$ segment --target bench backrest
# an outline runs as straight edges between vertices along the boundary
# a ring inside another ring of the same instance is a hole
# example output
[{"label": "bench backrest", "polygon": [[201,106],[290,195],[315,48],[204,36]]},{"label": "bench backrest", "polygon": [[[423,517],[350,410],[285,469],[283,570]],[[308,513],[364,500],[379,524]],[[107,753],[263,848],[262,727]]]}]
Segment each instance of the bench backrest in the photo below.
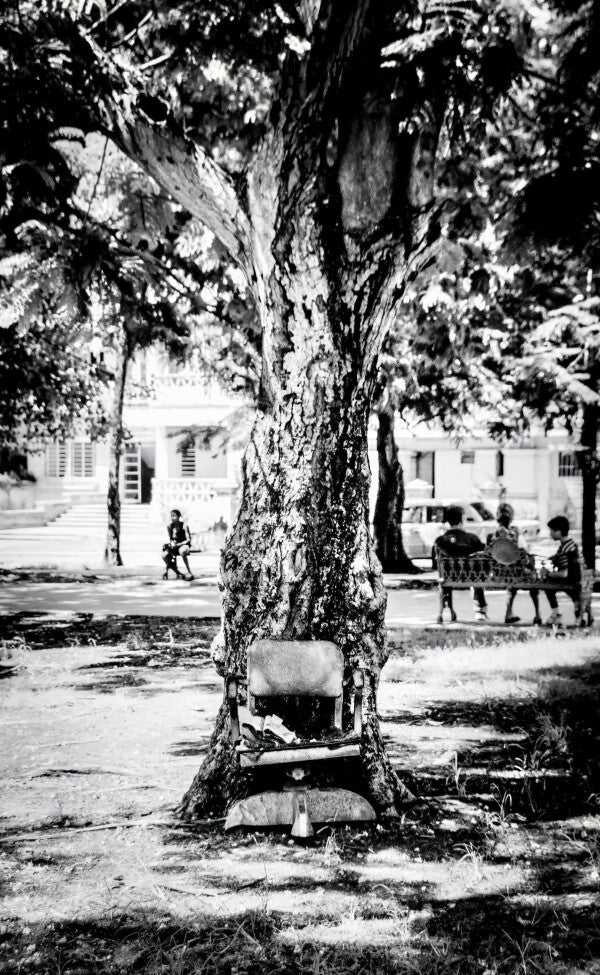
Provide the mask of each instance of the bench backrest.
[{"label": "bench backrest", "polygon": [[330,641],[300,641],[265,639],[258,641],[248,650],[247,663],[248,693],[254,697],[265,696],[310,696],[332,698],[342,697],[344,660],[341,650]]}]

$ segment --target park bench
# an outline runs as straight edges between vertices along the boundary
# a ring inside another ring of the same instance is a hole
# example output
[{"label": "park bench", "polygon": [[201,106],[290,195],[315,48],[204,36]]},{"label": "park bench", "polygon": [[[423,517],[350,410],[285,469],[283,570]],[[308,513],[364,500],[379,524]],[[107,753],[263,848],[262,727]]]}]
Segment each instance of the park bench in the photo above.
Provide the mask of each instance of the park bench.
[{"label": "park bench", "polygon": [[[551,580],[544,577],[535,558],[510,541],[503,539],[494,541],[485,550],[466,556],[448,555],[436,546],[434,552],[438,573],[440,601],[440,619],[444,606],[444,590],[456,590],[480,587],[486,590],[505,590],[570,591],[563,580]],[[574,589],[576,618],[580,625],[591,625],[593,621],[591,604],[595,574],[582,563],[580,567],[581,573],[581,584]]]},{"label": "park bench", "polygon": [[[343,654],[335,644],[327,641],[299,641],[262,639],[248,649],[246,674],[230,675],[226,681],[226,696],[230,711],[231,737],[235,758],[243,769],[260,769],[266,766],[276,766],[288,773],[289,783],[282,791],[262,792],[234,803],[227,815],[225,830],[237,826],[267,826],[292,825],[292,836],[306,836],[312,833],[311,823],[367,821],[375,819],[375,812],[364,798],[346,789],[308,788],[304,782],[309,779],[311,763],[360,758],[362,735],[362,693],[365,675],[362,669],[354,669],[349,680],[345,680]],[[274,706],[274,699],[286,699],[286,715],[303,704],[306,710],[318,697],[323,703],[323,708],[331,720],[331,727],[306,738],[283,726],[282,739],[260,736],[261,718],[257,711]],[[347,713],[351,727],[344,729],[344,717]]]}]

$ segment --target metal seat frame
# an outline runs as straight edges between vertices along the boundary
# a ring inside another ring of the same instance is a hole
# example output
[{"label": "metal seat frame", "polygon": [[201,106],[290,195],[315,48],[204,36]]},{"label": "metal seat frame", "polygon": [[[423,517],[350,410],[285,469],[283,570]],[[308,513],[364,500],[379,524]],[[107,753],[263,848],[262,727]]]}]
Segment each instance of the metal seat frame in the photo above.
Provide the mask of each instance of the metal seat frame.
[{"label": "metal seat frame", "polygon": [[[259,640],[249,650],[246,676],[232,675],[226,679],[226,695],[230,713],[232,742],[243,768],[271,765],[294,764],[359,756],[362,736],[362,701],[365,669],[355,668],[352,672],[353,714],[352,731],[333,741],[303,741],[290,745],[264,742],[259,745],[246,743],[240,733],[239,712],[239,696],[241,688],[245,690],[247,706],[251,712],[255,712],[256,698],[291,696],[324,697],[333,700],[333,724],[338,731],[343,732],[344,662],[342,653],[334,644],[327,641],[293,641]],[[293,666],[297,655],[298,666]]]}]

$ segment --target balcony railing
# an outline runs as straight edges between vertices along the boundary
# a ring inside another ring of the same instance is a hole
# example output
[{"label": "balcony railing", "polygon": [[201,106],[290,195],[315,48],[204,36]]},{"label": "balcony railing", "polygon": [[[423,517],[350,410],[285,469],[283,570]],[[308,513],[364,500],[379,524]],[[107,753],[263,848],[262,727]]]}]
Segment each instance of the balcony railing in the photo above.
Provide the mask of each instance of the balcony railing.
[{"label": "balcony railing", "polygon": [[239,487],[236,482],[225,479],[177,478],[154,478],[152,484],[152,503],[156,517],[164,520],[173,508],[179,509],[190,523],[193,530],[200,531],[208,529],[223,519],[227,525],[231,523],[232,510]]}]

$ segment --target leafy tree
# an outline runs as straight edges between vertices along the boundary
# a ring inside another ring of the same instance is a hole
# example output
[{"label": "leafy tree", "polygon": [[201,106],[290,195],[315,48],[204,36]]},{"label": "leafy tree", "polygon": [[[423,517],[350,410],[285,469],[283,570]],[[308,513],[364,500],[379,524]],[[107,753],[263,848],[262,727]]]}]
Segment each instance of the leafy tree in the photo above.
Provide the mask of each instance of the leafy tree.
[{"label": "leafy tree", "polygon": [[[137,351],[160,342],[174,358],[184,356],[191,348],[191,335],[213,329],[228,316],[232,323],[241,303],[237,288],[227,278],[227,266],[211,246],[211,238],[197,222],[189,220],[124,154],[99,135],[85,138],[81,130],[58,129],[52,145],[52,162],[61,159],[69,176],[70,194],[62,201],[59,196],[37,197],[24,188],[18,175],[27,163],[7,165],[4,170],[7,201],[0,218],[6,231],[5,251],[12,250],[4,265],[19,269],[21,274],[5,279],[7,310],[17,308],[23,344],[35,348],[35,310],[45,292],[57,295],[51,315],[47,307],[46,324],[56,349],[61,336],[67,344],[74,338],[83,345],[86,354],[67,357],[76,386],[74,393],[62,373],[53,403],[57,417],[67,413],[74,422],[60,426],[63,436],[75,431],[109,435],[108,523],[105,560],[120,566],[120,461],[124,443],[123,410],[129,364]],[[24,400],[39,412],[38,376],[34,370],[28,374],[7,357],[6,366],[13,384],[18,383]],[[86,420],[81,404],[94,399],[86,371],[111,387],[111,406],[99,385],[93,392],[108,410],[101,427]],[[94,363],[88,351],[91,337],[111,352],[111,371]],[[39,415],[38,436],[55,436],[58,429],[54,418]],[[47,252],[24,253],[34,227]],[[56,187],[48,162],[41,185]],[[29,427],[20,426],[26,442]],[[59,354],[55,352],[55,368],[59,367]]]},{"label": "leafy tree", "polygon": [[[463,409],[487,403],[492,431],[506,438],[524,430],[535,417],[546,425],[567,427],[579,440],[583,487],[583,550],[588,566],[594,566],[597,465],[597,391],[594,313],[599,251],[599,111],[600,61],[598,4],[550,3],[543,9],[530,7],[521,25],[522,84],[507,88],[478,134],[478,119],[468,121],[471,136],[460,159],[450,155],[440,181],[451,189],[445,210],[446,238],[477,254],[471,273],[466,276],[484,319],[478,324],[455,290],[450,318],[459,310],[463,322],[469,321],[465,345],[457,348],[458,360],[448,356],[445,347],[437,345],[435,330],[424,328],[425,342],[403,342],[396,357],[403,368],[414,360],[413,375],[425,372],[424,397],[419,395],[417,382],[407,405],[411,413],[437,414],[437,421],[454,429]],[[449,380],[458,364],[457,383],[429,385],[436,372]],[[488,255],[480,252],[482,230],[494,247]],[[452,390],[468,394],[452,402]],[[480,338],[473,348],[473,323]],[[405,339],[408,331],[404,322],[400,332]],[[397,383],[393,359],[392,384]],[[472,369],[462,369],[470,359]],[[388,522],[394,538],[394,522]],[[466,334],[458,327],[456,337]],[[384,416],[384,429],[391,426]]]},{"label": "leafy tree", "polygon": [[528,60],[530,83],[516,92],[493,128],[486,172],[501,245],[489,309],[500,337],[496,369],[507,391],[499,407],[494,430],[507,437],[526,428],[534,417],[548,428],[564,427],[578,439],[583,491],[582,543],[587,566],[594,568],[598,422],[595,321],[600,265],[600,45],[600,5],[552,1],[538,21]]},{"label": "leafy tree", "polygon": [[[255,306],[263,341],[258,413],[246,455],[241,507],[222,559],[224,629],[214,657],[224,672],[243,671],[247,647],[260,635],[332,639],[342,648],[348,668],[359,660],[369,668],[361,776],[365,790],[381,812],[391,812],[406,793],[387,760],[375,710],[379,671],[386,658],[385,595],[368,528],[367,424],[381,346],[397,315],[401,297],[421,273],[443,259],[446,209],[457,209],[452,190],[439,180],[444,159],[462,157],[464,133],[482,126],[495,101],[526,68],[521,11],[500,5],[385,3],[375,0],[278,2],[155,3],[150,11],[136,0],[101,11],[95,4],[23,0],[3,22],[3,89],[20,87],[17,106],[4,99],[10,128],[20,130],[21,118],[34,115],[48,131],[28,148],[28,165],[50,166],[55,127],[69,125],[104,133],[210,232],[237,266]],[[228,716],[222,708],[206,760],[183,803],[188,816],[220,809],[249,786],[237,769],[228,744]],[[54,192],[53,206],[60,214],[71,191],[64,180],[66,197]]]},{"label": "leafy tree", "polygon": [[402,539],[402,517],[404,505],[404,480],[394,433],[396,414],[409,421],[434,423],[456,438],[469,433],[499,401],[501,387],[494,350],[498,333],[489,319],[490,305],[489,285],[493,266],[492,256],[478,225],[466,221],[463,208],[462,223],[470,232],[470,237],[445,238],[443,256],[434,267],[420,274],[410,300],[405,301],[395,328],[388,336],[379,363],[379,392],[375,398],[375,411],[378,417],[379,484],[374,523],[376,550],[385,572],[418,572],[405,552]]},{"label": "leafy tree", "polygon": [[28,251],[0,259],[0,441],[5,449],[14,452],[47,438],[64,439],[80,431],[82,425],[94,435],[101,436],[107,427],[102,400],[102,390],[108,374],[89,354],[90,331],[76,304],[77,297],[65,265],[46,245],[43,235],[37,240],[28,235]]},{"label": "leafy tree", "polygon": [[531,267],[513,272],[498,296],[499,308],[503,316],[504,331],[502,341],[505,394],[491,429],[496,435],[506,438],[525,431],[535,422],[549,430],[555,428],[565,430],[574,437],[578,447],[577,454],[582,477],[582,547],[584,559],[590,568],[595,568],[595,542],[596,498],[599,468],[597,442],[600,413],[600,366],[598,358],[600,300],[594,292],[596,288],[592,274],[584,272],[579,261],[567,260],[562,250],[541,250]]}]

